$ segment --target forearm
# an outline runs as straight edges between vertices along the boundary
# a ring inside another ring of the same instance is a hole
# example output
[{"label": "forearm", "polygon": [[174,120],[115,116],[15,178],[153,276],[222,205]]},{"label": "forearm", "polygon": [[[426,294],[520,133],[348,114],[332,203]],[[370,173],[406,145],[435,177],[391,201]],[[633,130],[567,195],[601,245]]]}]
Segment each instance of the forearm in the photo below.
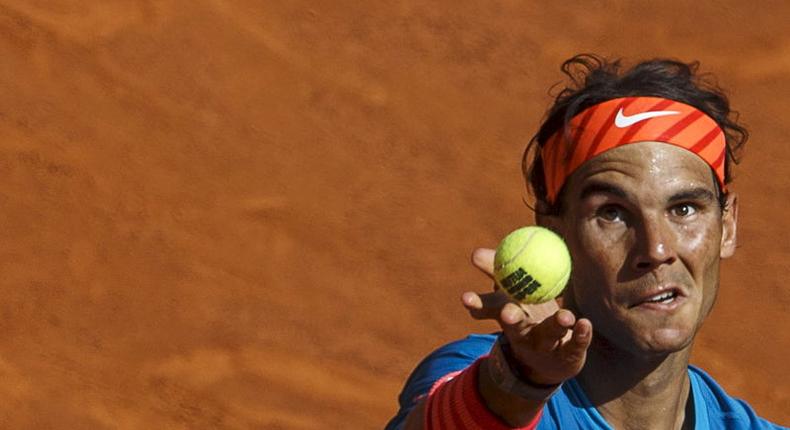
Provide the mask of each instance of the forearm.
[{"label": "forearm", "polygon": [[448,375],[438,381],[428,396],[417,404],[405,421],[404,430],[427,429],[467,429],[471,430],[484,429],[534,429],[539,419],[545,400],[524,399],[501,389],[497,384],[488,367],[489,357],[484,357],[462,372]]},{"label": "forearm", "polygon": [[478,382],[478,388],[480,395],[488,410],[489,410],[510,426],[517,428],[522,428],[532,423],[537,423],[536,418],[549,398],[539,399],[528,399],[503,390],[492,378],[492,360],[489,356],[480,366]]},{"label": "forearm", "polygon": [[424,430],[425,414],[425,410],[427,399],[423,399],[416,404],[407,417],[404,423],[403,430]]}]

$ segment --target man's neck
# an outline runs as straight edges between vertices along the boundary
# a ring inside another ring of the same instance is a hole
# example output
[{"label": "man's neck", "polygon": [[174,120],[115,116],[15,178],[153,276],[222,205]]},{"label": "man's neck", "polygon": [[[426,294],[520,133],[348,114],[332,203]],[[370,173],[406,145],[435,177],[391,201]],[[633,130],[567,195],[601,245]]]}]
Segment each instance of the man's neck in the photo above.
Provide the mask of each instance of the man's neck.
[{"label": "man's neck", "polygon": [[661,357],[647,359],[615,349],[600,339],[591,345],[584,369],[576,378],[592,403],[614,429],[682,429],[693,423],[693,410],[689,403],[690,385],[687,369],[691,346],[677,352]]}]

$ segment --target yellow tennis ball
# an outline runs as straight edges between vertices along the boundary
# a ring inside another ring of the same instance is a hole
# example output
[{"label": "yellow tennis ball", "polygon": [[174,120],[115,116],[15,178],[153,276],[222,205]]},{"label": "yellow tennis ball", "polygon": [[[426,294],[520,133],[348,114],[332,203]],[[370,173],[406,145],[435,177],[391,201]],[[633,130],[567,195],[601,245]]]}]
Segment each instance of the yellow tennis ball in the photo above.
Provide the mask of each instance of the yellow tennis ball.
[{"label": "yellow tennis ball", "polygon": [[564,290],[571,273],[571,258],[566,244],[557,234],[546,228],[535,226],[528,226],[514,231],[504,238],[496,250],[494,265],[494,275],[497,285],[512,298],[523,303],[534,304],[546,302],[555,298]]}]

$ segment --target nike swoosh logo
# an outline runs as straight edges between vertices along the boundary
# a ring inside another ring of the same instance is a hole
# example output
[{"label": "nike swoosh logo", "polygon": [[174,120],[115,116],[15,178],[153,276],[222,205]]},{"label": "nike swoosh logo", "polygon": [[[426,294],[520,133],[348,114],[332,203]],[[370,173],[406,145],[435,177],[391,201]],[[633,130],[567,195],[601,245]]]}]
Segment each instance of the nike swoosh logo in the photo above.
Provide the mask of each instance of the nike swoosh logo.
[{"label": "nike swoosh logo", "polygon": [[627,117],[623,112],[623,108],[620,108],[616,116],[614,123],[619,128],[625,128],[642,121],[652,118],[681,114],[677,111],[650,111],[632,115]]}]

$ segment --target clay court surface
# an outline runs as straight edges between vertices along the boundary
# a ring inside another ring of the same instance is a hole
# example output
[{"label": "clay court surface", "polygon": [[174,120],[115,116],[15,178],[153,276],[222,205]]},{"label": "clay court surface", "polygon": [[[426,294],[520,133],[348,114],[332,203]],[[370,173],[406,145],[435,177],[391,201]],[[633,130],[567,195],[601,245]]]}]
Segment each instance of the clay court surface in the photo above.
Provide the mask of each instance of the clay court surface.
[{"label": "clay court surface", "polygon": [[725,265],[719,300],[697,343],[694,359],[731,393],[748,400],[762,416],[790,425],[789,329],[790,193],[790,34],[787,29],[790,6],[787,2],[632,2],[589,1],[584,7],[551,6],[546,2],[492,1],[395,2],[213,1],[36,1],[0,1],[0,208],[2,281],[0,285],[0,427],[11,429],[246,429],[381,428],[396,409],[396,396],[412,367],[432,348],[473,331],[492,331],[496,326],[469,321],[457,297],[466,289],[488,290],[490,285],[467,261],[475,246],[492,246],[508,231],[533,221],[520,175],[520,153],[549,103],[548,88],[560,80],[558,64],[570,55],[588,51],[634,59],[662,56],[701,60],[704,70],[715,72],[753,133],[733,187],[741,196],[740,249]]}]

